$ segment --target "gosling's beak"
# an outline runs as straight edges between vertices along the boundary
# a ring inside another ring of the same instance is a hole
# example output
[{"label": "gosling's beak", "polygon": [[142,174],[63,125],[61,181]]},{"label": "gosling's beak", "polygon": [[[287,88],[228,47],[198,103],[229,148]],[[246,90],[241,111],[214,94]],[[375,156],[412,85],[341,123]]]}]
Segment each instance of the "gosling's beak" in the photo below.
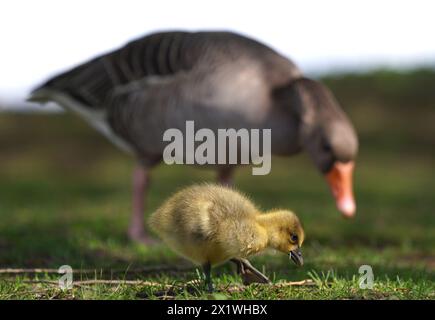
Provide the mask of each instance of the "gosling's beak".
[{"label": "gosling's beak", "polygon": [[303,264],[303,259],[302,254],[300,248],[297,248],[297,249],[290,251],[290,252],[289,256],[294,263],[298,266],[302,266]]},{"label": "gosling's beak", "polygon": [[326,174],[326,178],[333,194],[336,200],[336,204],[338,209],[343,215],[345,217],[350,218],[355,215],[356,207],[352,187],[352,175],[354,166],[354,162],[349,162],[345,163],[336,161],[333,165],[332,169]]}]

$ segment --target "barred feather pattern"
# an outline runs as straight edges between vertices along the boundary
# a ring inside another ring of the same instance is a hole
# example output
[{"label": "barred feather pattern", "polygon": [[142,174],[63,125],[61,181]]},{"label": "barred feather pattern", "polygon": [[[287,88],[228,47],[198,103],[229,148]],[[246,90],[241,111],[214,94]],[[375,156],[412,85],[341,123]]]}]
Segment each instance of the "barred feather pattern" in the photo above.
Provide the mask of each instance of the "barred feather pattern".
[{"label": "barred feather pattern", "polygon": [[69,95],[85,105],[94,108],[102,108],[104,101],[114,88],[151,76],[165,76],[191,69],[193,64],[189,52],[186,48],[189,42],[189,33],[183,32],[166,32],[153,34],[131,42],[122,48],[111,53],[103,55],[77,67],[50,80],[39,88],[49,88],[61,91]]}]

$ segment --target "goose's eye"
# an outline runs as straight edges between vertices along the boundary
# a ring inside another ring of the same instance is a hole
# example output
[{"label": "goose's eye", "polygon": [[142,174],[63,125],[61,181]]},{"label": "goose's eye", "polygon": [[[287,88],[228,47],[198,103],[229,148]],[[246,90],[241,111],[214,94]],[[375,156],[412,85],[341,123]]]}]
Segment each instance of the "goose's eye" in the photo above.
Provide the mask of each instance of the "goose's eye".
[{"label": "goose's eye", "polygon": [[330,153],[332,149],[330,145],[331,144],[326,143],[325,142],[322,146],[323,151],[327,153]]},{"label": "goose's eye", "polygon": [[291,235],[291,241],[293,242],[297,242],[298,240],[298,236],[296,235]]}]

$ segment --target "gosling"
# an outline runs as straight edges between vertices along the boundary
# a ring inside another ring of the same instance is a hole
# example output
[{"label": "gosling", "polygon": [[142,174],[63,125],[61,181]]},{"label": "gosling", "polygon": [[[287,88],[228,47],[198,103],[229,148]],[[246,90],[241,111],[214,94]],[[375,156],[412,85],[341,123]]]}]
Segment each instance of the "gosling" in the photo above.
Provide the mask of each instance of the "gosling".
[{"label": "gosling", "polygon": [[262,214],[248,198],[233,189],[219,185],[203,184],[188,187],[176,193],[163,203],[161,207],[150,216],[149,223],[151,228],[169,247],[197,265],[202,266],[205,278],[205,283],[208,290],[213,292],[213,284],[211,278],[211,267],[229,261],[234,262],[242,276],[256,277],[256,282],[270,282],[268,278],[252,266],[246,258],[260,252],[269,247],[288,254],[295,264],[299,266],[303,265],[303,260],[300,248],[304,240],[304,232],[298,217],[290,211],[284,210],[274,210]]}]

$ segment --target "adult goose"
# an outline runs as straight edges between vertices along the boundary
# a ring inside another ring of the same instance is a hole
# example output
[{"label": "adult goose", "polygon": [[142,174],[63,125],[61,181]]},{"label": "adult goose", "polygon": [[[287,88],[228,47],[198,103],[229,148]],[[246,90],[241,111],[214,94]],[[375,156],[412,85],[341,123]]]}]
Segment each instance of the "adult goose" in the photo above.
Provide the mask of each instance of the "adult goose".
[{"label": "adult goose", "polygon": [[[357,150],[357,136],[350,122],[331,93],[323,84],[305,77],[295,64],[267,46],[249,38],[231,32],[163,32],[151,34],[131,42],[119,49],[91,60],[51,79],[33,91],[29,100],[42,103],[53,101],[65,108],[76,112],[120,148],[135,155],[139,164],[133,173],[133,211],[128,234],[131,238],[146,243],[152,241],[144,229],[144,198],[149,182],[149,170],[161,161],[164,148],[168,144],[162,141],[165,130],[171,128],[185,128],[186,120],[194,120],[196,128],[209,128],[215,131],[219,128],[270,128],[272,135],[271,153],[290,156],[303,150],[307,152],[320,172],[324,174],[335,198],[338,209],[348,218],[355,214],[355,205],[352,188],[352,173]],[[216,166],[221,183],[230,183],[234,166]]]}]

